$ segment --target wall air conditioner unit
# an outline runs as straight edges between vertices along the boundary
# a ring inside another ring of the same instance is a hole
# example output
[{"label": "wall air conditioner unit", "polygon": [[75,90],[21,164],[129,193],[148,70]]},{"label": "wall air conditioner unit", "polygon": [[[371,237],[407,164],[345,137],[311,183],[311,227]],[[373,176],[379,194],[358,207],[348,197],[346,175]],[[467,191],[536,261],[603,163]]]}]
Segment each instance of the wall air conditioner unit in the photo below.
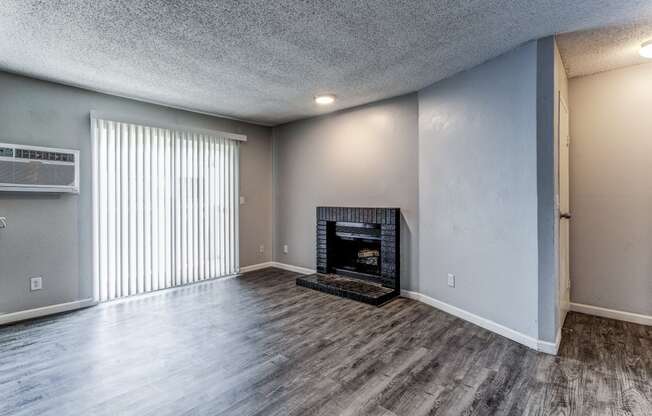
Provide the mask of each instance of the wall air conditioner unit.
[{"label": "wall air conditioner unit", "polygon": [[0,143],[0,191],[25,192],[72,193],[79,193],[79,151],[75,150],[20,145]]}]

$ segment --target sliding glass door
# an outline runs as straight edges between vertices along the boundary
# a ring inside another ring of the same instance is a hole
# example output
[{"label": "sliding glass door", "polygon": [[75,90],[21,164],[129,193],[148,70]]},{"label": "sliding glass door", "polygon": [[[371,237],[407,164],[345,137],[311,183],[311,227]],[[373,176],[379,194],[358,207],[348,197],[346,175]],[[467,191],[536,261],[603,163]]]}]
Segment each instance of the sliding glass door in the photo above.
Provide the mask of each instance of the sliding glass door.
[{"label": "sliding glass door", "polygon": [[92,118],[93,148],[93,258],[95,299],[102,301],[143,293],[237,273],[239,266],[238,243],[238,179],[239,141],[215,134],[206,134]]}]

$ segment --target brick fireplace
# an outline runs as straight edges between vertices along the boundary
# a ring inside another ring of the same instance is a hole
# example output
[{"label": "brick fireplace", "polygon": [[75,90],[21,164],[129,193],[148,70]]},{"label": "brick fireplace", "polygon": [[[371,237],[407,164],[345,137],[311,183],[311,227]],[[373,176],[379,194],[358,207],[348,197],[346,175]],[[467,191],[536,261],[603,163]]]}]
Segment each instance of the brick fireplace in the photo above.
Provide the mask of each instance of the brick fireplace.
[{"label": "brick fireplace", "polygon": [[317,207],[316,216],[316,274],[298,278],[296,284],[340,296],[376,305],[380,305],[397,296],[400,292],[400,209],[394,208]]}]

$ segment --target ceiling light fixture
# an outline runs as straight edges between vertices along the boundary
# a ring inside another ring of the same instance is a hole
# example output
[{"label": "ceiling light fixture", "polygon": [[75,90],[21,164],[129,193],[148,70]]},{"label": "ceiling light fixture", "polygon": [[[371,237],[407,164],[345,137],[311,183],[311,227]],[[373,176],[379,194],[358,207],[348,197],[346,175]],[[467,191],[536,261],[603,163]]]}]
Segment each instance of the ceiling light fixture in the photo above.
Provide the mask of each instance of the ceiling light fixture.
[{"label": "ceiling light fixture", "polygon": [[327,95],[318,95],[314,97],[314,100],[317,104],[322,105],[327,105],[332,104],[335,100],[335,96],[330,94],[325,94]]},{"label": "ceiling light fixture", "polygon": [[649,40],[641,45],[639,52],[639,53],[642,57],[652,59],[652,40]]}]

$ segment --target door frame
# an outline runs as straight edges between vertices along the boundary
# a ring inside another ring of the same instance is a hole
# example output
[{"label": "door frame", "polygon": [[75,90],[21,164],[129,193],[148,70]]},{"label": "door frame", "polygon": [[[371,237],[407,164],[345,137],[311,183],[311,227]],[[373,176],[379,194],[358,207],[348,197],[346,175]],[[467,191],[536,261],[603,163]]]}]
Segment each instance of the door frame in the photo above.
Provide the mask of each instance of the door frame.
[{"label": "door frame", "polygon": [[[567,249],[569,251],[568,262],[568,272],[565,278],[568,280],[563,280],[562,267],[563,257],[561,240],[562,238],[562,222],[561,215],[562,211],[561,190],[561,153],[562,137],[561,133],[562,129],[562,106],[566,111],[568,122],[568,151],[569,155],[568,166],[566,174],[569,176],[568,193],[568,207],[570,212],[570,109],[566,101],[562,96],[561,91],[557,91],[558,114],[557,115],[557,129],[556,133],[557,139],[556,148],[557,167],[556,172],[557,186],[556,205],[555,209],[557,218],[556,222],[557,246],[557,289],[559,317],[559,322],[560,328],[562,327],[567,313],[570,310],[570,229],[568,234]],[[562,300],[562,294],[568,289],[568,301]],[[562,285],[568,284],[569,287],[562,292]]]}]

